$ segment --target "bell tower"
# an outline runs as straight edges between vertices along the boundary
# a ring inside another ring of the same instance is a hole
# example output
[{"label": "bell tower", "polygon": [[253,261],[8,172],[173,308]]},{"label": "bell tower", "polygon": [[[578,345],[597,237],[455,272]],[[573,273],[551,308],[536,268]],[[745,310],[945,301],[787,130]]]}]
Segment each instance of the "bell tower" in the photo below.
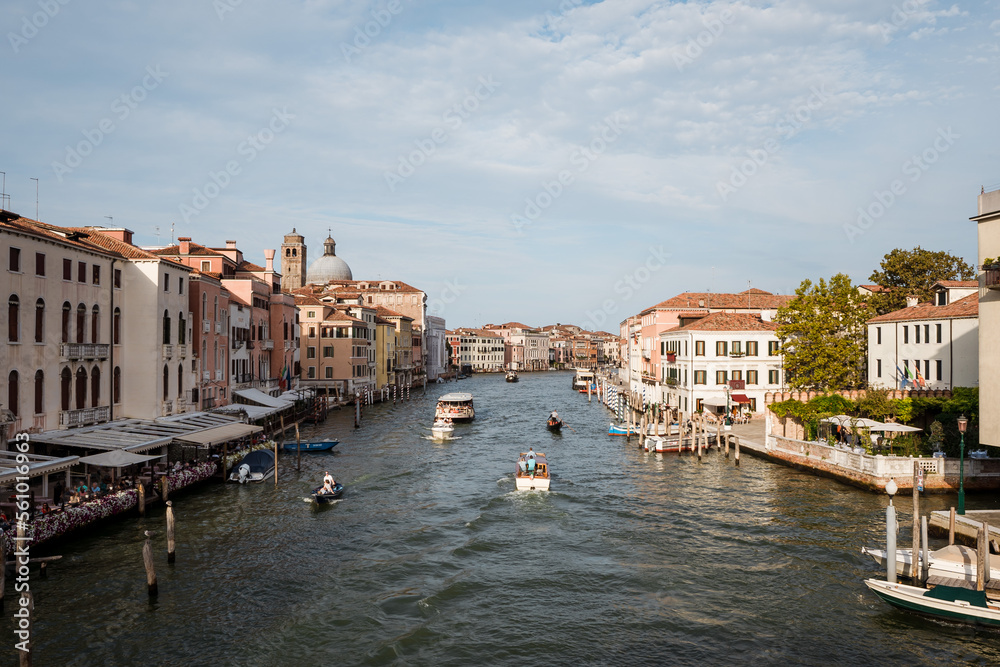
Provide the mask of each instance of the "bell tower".
[{"label": "bell tower", "polygon": [[294,227],[292,233],[285,235],[281,250],[281,261],[282,283],[284,289],[290,291],[305,286],[307,260],[306,256],[307,250],[303,236],[298,234]]}]

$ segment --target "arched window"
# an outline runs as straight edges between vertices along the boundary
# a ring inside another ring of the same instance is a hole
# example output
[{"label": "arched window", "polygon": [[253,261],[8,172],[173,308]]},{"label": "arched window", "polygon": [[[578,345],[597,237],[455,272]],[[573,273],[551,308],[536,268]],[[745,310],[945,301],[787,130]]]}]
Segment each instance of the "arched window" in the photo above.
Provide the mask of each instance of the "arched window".
[{"label": "arched window", "polygon": [[16,417],[20,415],[19,404],[19,374],[15,369],[9,372],[8,381],[8,387],[7,406],[13,413]]},{"label": "arched window", "polygon": [[70,302],[64,302],[62,309],[62,322],[61,324],[62,332],[61,343],[70,343],[70,324],[72,308]]},{"label": "arched window", "polygon": [[168,399],[169,391],[169,373],[168,368],[166,365],[163,367],[162,380],[162,400],[166,401]]},{"label": "arched window", "polygon": [[207,319],[207,293],[203,292],[202,295],[202,309],[201,316],[202,320]]},{"label": "arched window", "polygon": [[116,307],[113,313],[113,344],[120,344],[121,324],[121,312],[120,308]]},{"label": "arched window", "polygon": [[9,342],[19,342],[19,299],[16,294],[11,294],[8,301],[8,338]]},{"label": "arched window", "polygon": [[183,394],[183,364],[178,364],[177,371],[177,395],[179,399]]},{"label": "arched window", "polygon": [[87,310],[84,304],[80,303],[77,308],[76,327],[76,343],[84,343],[85,325],[86,314]]},{"label": "arched window", "polygon": [[68,367],[64,367],[61,373],[60,391],[61,401],[61,408],[64,412],[70,410],[71,398],[71,392],[72,374]]},{"label": "arched window", "polygon": [[99,306],[95,304],[92,309],[91,326],[91,343],[99,343],[99,333],[100,329],[99,324],[99,317],[100,311]]},{"label": "arched window", "polygon": [[35,375],[34,396],[34,414],[42,414],[44,411],[44,373],[42,370],[38,370]]},{"label": "arched window", "polygon": [[35,342],[40,343],[44,342],[44,322],[45,304],[43,299],[39,298],[36,302],[35,321]]},{"label": "arched window", "polygon": [[201,369],[203,373],[208,373],[209,363],[207,357],[207,341],[204,337],[202,340],[201,353],[200,360],[201,358]]},{"label": "arched window", "polygon": [[86,370],[81,366],[76,373],[76,402],[75,400],[76,409],[85,409],[87,383],[87,375]]},{"label": "arched window", "polygon": [[120,367],[115,367],[113,373],[113,401],[116,405],[121,402],[121,371]]},{"label": "arched window", "polygon": [[100,399],[100,368],[95,366],[91,372],[91,403],[92,407],[99,407]]},{"label": "arched window", "polygon": [[184,317],[182,312],[178,312],[178,344],[183,346],[186,342],[186,321]]},{"label": "arched window", "polygon": [[214,372],[220,369],[219,362],[219,345],[217,339],[214,344],[213,361],[212,366]]},{"label": "arched window", "polygon": [[213,315],[214,320],[218,321],[219,317],[219,300],[218,296],[215,296],[214,301],[214,317]]},{"label": "arched window", "polygon": [[162,343],[166,345],[166,344],[170,344],[171,334],[171,324],[168,312],[165,310],[163,314],[163,338]]},{"label": "arched window", "polygon": [[297,255],[297,249],[292,249],[291,252],[293,257],[296,257]]}]

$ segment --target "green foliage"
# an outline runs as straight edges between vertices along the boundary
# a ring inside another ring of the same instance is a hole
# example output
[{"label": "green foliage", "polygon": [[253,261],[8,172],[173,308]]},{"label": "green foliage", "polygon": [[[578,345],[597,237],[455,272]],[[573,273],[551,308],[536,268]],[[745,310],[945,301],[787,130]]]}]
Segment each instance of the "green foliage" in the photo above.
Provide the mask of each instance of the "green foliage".
[{"label": "green foliage", "polygon": [[868,389],[863,397],[857,401],[857,411],[861,414],[880,421],[896,416],[896,403],[888,397],[889,391],[886,389]]},{"label": "green foliage", "polygon": [[925,250],[919,246],[911,250],[894,249],[883,257],[879,270],[874,271],[869,279],[887,290],[870,296],[870,301],[877,314],[883,314],[905,308],[907,295],[917,295],[921,302],[930,300],[932,295],[931,286],[936,282],[942,280],[970,280],[975,278],[976,274],[975,268],[960,258],[943,251],[936,252]]},{"label": "green foliage", "polygon": [[777,335],[781,342],[785,368],[789,383],[795,389],[821,391],[858,388],[866,386],[867,321],[872,316],[872,312],[846,274],[837,274],[827,283],[823,278],[815,285],[809,280],[804,280],[787,306],[780,308],[775,319],[778,324]]}]

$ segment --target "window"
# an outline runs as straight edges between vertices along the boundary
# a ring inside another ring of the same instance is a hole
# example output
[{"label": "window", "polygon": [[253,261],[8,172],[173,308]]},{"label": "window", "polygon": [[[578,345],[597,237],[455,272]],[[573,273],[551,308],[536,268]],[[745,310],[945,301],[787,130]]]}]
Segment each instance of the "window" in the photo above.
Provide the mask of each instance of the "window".
[{"label": "window", "polygon": [[768,341],[768,356],[777,356],[779,353],[779,341]]},{"label": "window", "polygon": [[747,341],[746,348],[746,356],[758,356],[758,341]]},{"label": "window", "polygon": [[45,253],[36,253],[36,267],[35,272],[37,276],[46,276],[45,265]]},{"label": "window", "polygon": [[120,367],[115,367],[113,374],[113,402],[117,404],[121,402],[121,371]]},{"label": "window", "polygon": [[171,323],[169,315],[166,309],[163,314],[162,329],[162,343],[165,345],[170,344],[171,336]]},{"label": "window", "polygon": [[87,384],[87,375],[86,370],[81,366],[76,373],[76,409],[80,410],[85,408]]},{"label": "window", "polygon": [[925,381],[930,379],[930,361],[925,359],[924,364],[924,377]]},{"label": "window", "polygon": [[316,377],[316,370],[314,366],[311,366],[307,367],[307,378],[310,379],[315,379]]},{"label": "window", "polygon": [[903,326],[902,331],[903,329],[903,343],[908,343],[909,341],[909,333],[908,326]]},{"label": "window", "polygon": [[202,260],[201,263],[201,271],[204,272],[211,272],[211,261],[209,260]]},{"label": "window", "polygon": [[9,263],[8,270],[12,272],[21,272],[21,252],[19,248],[10,247],[9,252]]},{"label": "window", "polygon": [[315,338],[316,336],[316,327],[309,327],[309,335],[308,333],[309,338]]},{"label": "window", "polygon": [[202,296],[201,319],[207,319],[207,293],[203,292]]},{"label": "window", "polygon": [[179,277],[178,282],[178,294],[179,294],[183,295],[184,291],[184,281],[183,277]]},{"label": "window", "polygon": [[727,341],[716,341],[716,356],[727,356]]},{"label": "window", "polygon": [[70,281],[72,280],[72,267],[73,263],[71,259],[63,258],[63,280]]},{"label": "window", "polygon": [[13,294],[9,296],[8,305],[8,338],[9,342],[19,342],[19,298]]},{"label": "window", "polygon": [[308,346],[307,349],[307,359],[315,359],[316,357],[316,347],[314,346]]},{"label": "window", "polygon": [[750,399],[750,411],[753,413],[757,412],[756,411],[757,403],[757,399],[752,397]]},{"label": "window", "polygon": [[95,366],[92,370],[90,381],[91,389],[90,387],[91,397],[91,407],[98,408],[100,401],[100,368]]},{"label": "window", "polygon": [[705,356],[705,341],[695,341],[695,356]]},{"label": "window", "polygon": [[87,275],[86,268],[87,266],[85,262],[78,262],[77,281],[81,283],[86,283],[87,279]]},{"label": "window", "polygon": [[727,383],[727,371],[716,371],[716,385],[723,385]]},{"label": "window", "polygon": [[76,321],[76,342],[82,344],[84,341],[86,315],[87,310],[85,305],[81,303],[77,306]]},{"label": "window", "polygon": [[920,325],[914,325],[914,336],[916,344],[920,344],[921,340],[921,330]]},{"label": "window", "polygon": [[739,341],[733,341],[731,347],[731,353],[734,355],[742,355],[741,342]]},{"label": "window", "polygon": [[880,345],[882,344],[882,336],[881,327],[876,327],[876,343]]},{"label": "window", "polygon": [[40,343],[44,342],[44,319],[45,305],[43,299],[39,298],[36,302],[35,321],[35,342]]},{"label": "window", "polygon": [[780,370],[768,370],[768,384],[775,385],[780,384]]},{"label": "window", "polygon": [[324,368],[325,374],[325,378],[328,379],[332,379],[333,377],[333,368],[329,366]]},{"label": "window", "polygon": [[881,378],[882,376],[882,360],[878,358],[876,368],[876,377]]},{"label": "window", "polygon": [[64,411],[70,410],[72,376],[72,374],[68,367],[62,370],[60,380],[61,409]]},{"label": "window", "polygon": [[741,380],[743,379],[742,374],[742,370],[733,370],[730,375],[730,379],[735,380]]},{"label": "window", "polygon": [[113,284],[115,288],[121,288],[122,284],[121,281],[121,276],[122,274],[120,269],[115,269],[114,272]]},{"label": "window", "polygon": [[121,312],[120,308],[116,307],[113,313],[113,344],[117,345],[120,344],[121,324]]},{"label": "window", "polygon": [[307,311],[307,317],[311,319],[315,318],[316,316],[315,311]]},{"label": "window", "polygon": [[92,285],[100,285],[101,279],[101,267],[96,264],[92,266]]},{"label": "window", "polygon": [[168,366],[164,365],[162,373],[162,400],[165,401],[168,399],[169,391],[169,371]]},{"label": "window", "polygon": [[[178,312],[178,344],[183,346],[186,342],[186,321],[184,317],[182,312]],[[216,347],[218,344],[216,341]]]},{"label": "window", "polygon": [[323,346],[323,358],[334,358],[334,348],[331,346]]},{"label": "window", "polygon": [[42,370],[38,370],[35,375],[34,392],[34,414],[40,414],[44,413],[44,374]]},{"label": "window", "polygon": [[7,408],[11,410],[15,416],[15,417],[20,415],[19,406],[19,375],[15,369],[9,372],[8,381],[8,387]]},{"label": "window", "polygon": [[94,305],[92,309],[91,320],[91,343],[99,343],[99,306]]},{"label": "window", "polygon": [[940,382],[943,378],[943,361],[939,359],[935,361],[936,369],[936,380]]},{"label": "window", "polygon": [[924,342],[926,343],[930,343],[930,325],[925,323],[924,328]]},{"label": "window", "polygon": [[703,410],[703,399],[698,398],[695,402],[695,412],[702,412]]},{"label": "window", "polygon": [[170,275],[166,272],[163,276],[163,291],[165,292],[169,292]]},{"label": "window", "polygon": [[[64,302],[62,310],[62,319],[61,328],[62,330],[61,343],[70,343],[70,332],[71,306],[69,302]],[[69,409],[68,407],[63,409]]]},{"label": "window", "polygon": [[182,397],[183,393],[183,364],[178,364],[177,371],[177,396],[179,400]]},{"label": "window", "polygon": [[746,377],[747,384],[754,385],[758,385],[758,371],[754,370],[748,370],[747,373],[747,379]]},{"label": "window", "polygon": [[938,323],[937,325],[936,323],[936,342],[941,344],[942,340],[942,324]]}]

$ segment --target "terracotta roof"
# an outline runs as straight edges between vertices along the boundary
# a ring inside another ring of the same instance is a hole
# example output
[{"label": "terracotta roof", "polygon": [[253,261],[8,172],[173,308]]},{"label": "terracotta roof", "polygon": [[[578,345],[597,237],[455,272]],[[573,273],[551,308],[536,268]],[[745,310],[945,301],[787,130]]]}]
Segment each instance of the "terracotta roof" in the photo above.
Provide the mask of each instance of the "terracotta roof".
[{"label": "terracotta roof", "polygon": [[946,288],[978,288],[979,284],[978,280],[942,280],[937,282],[933,285],[939,285]]},{"label": "terracotta roof", "polygon": [[890,291],[882,286],[877,284],[862,284],[857,287],[862,288],[874,293]]},{"label": "terracotta roof", "polygon": [[104,255],[121,256],[117,252],[109,251],[101,246],[88,242],[89,234],[84,233],[77,238],[67,238],[67,234],[74,235],[75,228],[64,228],[21,217],[14,213],[6,211],[0,211],[0,228],[6,228],[13,231],[37,236],[66,245],[80,249]]},{"label": "terracotta roof", "polygon": [[777,323],[762,320],[759,315],[747,313],[736,313],[718,312],[707,315],[692,323],[685,326],[669,330],[663,333],[670,333],[678,331],[773,331],[777,329]]},{"label": "terracotta roof", "polygon": [[700,308],[723,309],[776,309],[784,306],[795,297],[788,295],[776,295],[760,290],[752,289],[738,294],[686,292],[661,302],[640,312],[640,315],[658,309],[683,309]]},{"label": "terracotta roof", "polygon": [[699,318],[704,317],[710,313],[707,311],[688,311],[676,314],[678,318]]},{"label": "terracotta roof", "polygon": [[412,320],[414,319],[403,314],[392,310],[378,304],[375,308],[377,316],[380,316],[384,318],[394,317],[395,318],[402,318]]},{"label": "terracotta roof", "polygon": [[[188,255],[198,255],[221,256],[218,251],[204,246],[195,242],[191,241]],[[170,255],[183,256],[180,249],[180,245],[176,244],[152,251],[159,255]]]},{"label": "terracotta roof", "polygon": [[155,260],[169,264],[190,271],[191,267],[164,257],[162,257],[133,245],[116,239],[101,233],[99,229],[89,228],[68,228],[88,235],[88,241],[106,249],[113,251],[129,259],[144,260]]},{"label": "terracotta roof", "polygon": [[260,272],[265,271],[265,268],[255,264],[247,261],[243,261],[237,265],[237,270],[253,272]]},{"label": "terracotta roof", "polygon": [[[334,280],[319,286],[321,289],[345,287],[352,287],[359,291],[382,292],[421,292],[423,291],[404,282],[397,280]],[[379,285],[386,282],[395,284],[399,289],[385,290],[380,289]],[[367,283],[371,286],[367,288],[359,287],[362,283]]]},{"label": "terracotta roof", "polygon": [[310,295],[294,294],[294,299],[296,306],[302,305],[303,306],[325,306],[330,304],[323,302],[314,296]]},{"label": "terracotta roof", "polygon": [[534,327],[519,322],[513,321],[502,324],[496,325],[488,325],[484,328],[491,329],[534,329]]},{"label": "terracotta roof", "polygon": [[388,320],[383,319],[383,318],[376,315],[375,319],[375,323],[383,325],[394,326],[394,323]]},{"label": "terracotta roof", "polygon": [[904,321],[967,318],[978,317],[978,307],[979,299],[978,293],[970,295],[944,306],[935,306],[930,303],[925,303],[891,312],[868,320],[868,323],[897,322]]},{"label": "terracotta roof", "polygon": [[455,331],[457,335],[476,335],[482,337],[502,339],[502,337],[494,333],[494,332],[483,329],[469,328],[460,328]]}]

